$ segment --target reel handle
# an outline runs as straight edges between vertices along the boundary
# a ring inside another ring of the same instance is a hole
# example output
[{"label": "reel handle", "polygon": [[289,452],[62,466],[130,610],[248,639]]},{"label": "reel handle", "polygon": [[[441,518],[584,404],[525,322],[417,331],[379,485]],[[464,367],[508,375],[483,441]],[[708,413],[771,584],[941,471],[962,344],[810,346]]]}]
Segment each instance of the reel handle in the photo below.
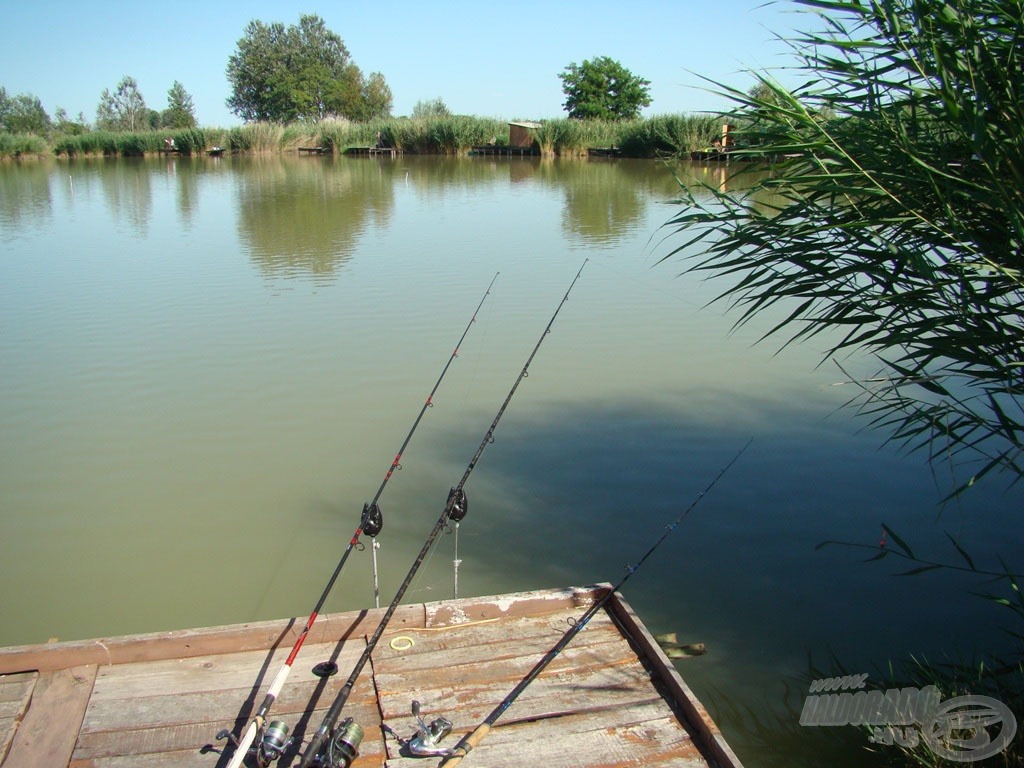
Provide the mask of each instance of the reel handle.
[{"label": "reel handle", "polygon": [[451,756],[442,761],[439,765],[448,768],[453,768],[458,765],[465,756],[482,741],[491,729],[490,725],[483,723],[466,736],[453,748]]}]

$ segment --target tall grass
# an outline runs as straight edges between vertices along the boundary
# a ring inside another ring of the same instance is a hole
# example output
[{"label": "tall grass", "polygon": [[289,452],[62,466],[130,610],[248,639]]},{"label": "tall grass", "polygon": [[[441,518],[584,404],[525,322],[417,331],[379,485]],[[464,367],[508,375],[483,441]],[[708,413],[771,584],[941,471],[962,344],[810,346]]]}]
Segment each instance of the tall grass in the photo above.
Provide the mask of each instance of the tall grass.
[{"label": "tall grass", "polygon": [[664,156],[685,156],[691,152],[709,147],[721,136],[722,119],[714,115],[660,115],[645,120],[633,121],[623,126],[619,146],[624,154],[637,157]]},{"label": "tall grass", "polygon": [[20,134],[0,134],[0,157],[21,157],[27,155],[43,156],[49,153],[49,146],[43,138],[34,135]]},{"label": "tall grass", "polygon": [[[509,122],[495,118],[447,115],[416,118],[392,118],[361,122],[336,119],[313,123],[280,124],[265,122],[251,123],[229,129],[207,128],[129,132],[92,131],[75,135],[59,135],[48,143],[57,156],[136,156],[162,152],[166,138],[172,137],[180,155],[200,154],[213,147],[223,147],[233,152],[257,154],[296,151],[301,148],[316,147],[340,154],[352,147],[381,145],[409,153],[450,155],[464,154],[475,146],[508,145]],[[680,155],[709,146],[720,133],[720,119],[712,116],[666,115],[647,119],[625,121],[555,119],[542,121],[533,132],[536,150],[545,155],[584,156],[590,148],[619,148],[623,155],[637,157]],[[18,150],[4,150],[26,140],[7,136],[0,145],[0,153],[12,154]],[[46,139],[36,139],[32,145],[41,155],[48,152]]]}]

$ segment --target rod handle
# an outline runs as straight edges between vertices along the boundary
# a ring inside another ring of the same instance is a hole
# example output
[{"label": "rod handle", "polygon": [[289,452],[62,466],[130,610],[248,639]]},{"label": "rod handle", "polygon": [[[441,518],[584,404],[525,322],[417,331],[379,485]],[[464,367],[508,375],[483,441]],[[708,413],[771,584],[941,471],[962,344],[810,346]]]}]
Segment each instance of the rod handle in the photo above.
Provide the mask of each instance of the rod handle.
[{"label": "rod handle", "polygon": [[483,722],[471,733],[462,739],[454,749],[452,755],[448,756],[441,764],[447,768],[452,768],[460,763],[463,758],[474,748],[480,743],[490,730],[491,726]]}]

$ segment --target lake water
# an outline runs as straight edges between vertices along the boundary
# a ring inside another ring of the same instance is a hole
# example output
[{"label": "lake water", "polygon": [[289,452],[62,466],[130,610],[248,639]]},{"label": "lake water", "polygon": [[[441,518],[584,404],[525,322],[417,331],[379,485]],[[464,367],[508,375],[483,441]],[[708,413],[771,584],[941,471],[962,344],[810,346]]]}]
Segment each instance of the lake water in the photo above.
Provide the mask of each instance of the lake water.
[{"label": "lake water", "polygon": [[[721,286],[681,275],[681,261],[657,262],[681,241],[662,226],[674,214],[678,181],[727,184],[723,167],[653,162],[469,158],[218,158],[0,163],[0,646],[308,615],[491,279],[501,273],[381,499],[385,522],[378,553],[382,603],[389,602],[576,272],[586,266],[466,486],[471,505],[458,537],[460,597],[617,580],[751,438],[752,445],[626,586],[625,595],[652,630],[707,644],[709,653],[678,665],[747,765],[865,764],[866,736],[849,727],[838,745],[797,723],[811,665],[868,673],[879,686],[888,661],[918,654],[940,662],[1001,643],[1001,614],[968,591],[984,585],[943,572],[898,579],[888,562],[864,564],[865,552],[816,545],[828,538],[877,545],[884,521],[925,556],[956,562],[946,531],[987,566],[1019,553],[1022,491],[982,486],[957,505],[938,506],[950,482],[919,455],[903,456],[841,405],[855,393],[834,364],[818,365],[825,339],[779,351],[777,342],[754,344],[773,319],[737,330],[719,305],[706,306]],[[455,536],[444,535],[405,598],[409,602],[452,596]],[[370,550],[353,555],[325,608],[334,611],[373,605]],[[848,374],[874,373],[869,361],[845,360]]]}]

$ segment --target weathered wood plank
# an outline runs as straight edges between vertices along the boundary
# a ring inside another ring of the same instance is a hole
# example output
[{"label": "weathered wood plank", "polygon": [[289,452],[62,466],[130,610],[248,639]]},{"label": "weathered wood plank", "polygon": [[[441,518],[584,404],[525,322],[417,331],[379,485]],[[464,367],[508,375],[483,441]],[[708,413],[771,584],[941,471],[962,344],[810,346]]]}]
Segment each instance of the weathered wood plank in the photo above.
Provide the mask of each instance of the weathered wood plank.
[{"label": "weathered wood plank", "polygon": [[[37,670],[44,671],[90,664],[107,665],[179,658],[292,646],[300,633],[304,620],[265,622],[134,635],[129,636],[0,648],[0,674]],[[324,615],[318,618],[305,641],[311,644],[337,641],[342,638],[371,633],[383,616],[384,609],[372,609],[363,611]],[[394,628],[425,626],[425,612],[422,603],[399,607],[388,625]]]},{"label": "weathered wood plank", "polygon": [[530,615],[535,616],[558,611],[577,611],[581,613],[601,594],[608,590],[608,584],[594,586],[511,593],[501,596],[459,599],[425,604],[426,627],[434,627],[464,624],[477,621]]},{"label": "weathered wood plank", "polygon": [[[230,723],[218,722],[206,722],[88,733],[82,733],[74,752],[75,760],[98,759],[122,756],[137,756],[168,752],[197,751],[210,744],[222,749],[227,742],[215,740],[216,732]],[[380,717],[373,700],[350,701],[343,712],[346,717],[351,716],[364,727],[366,733],[361,751],[367,754],[379,754],[383,752],[382,734],[380,726]],[[321,701],[319,707],[314,710],[283,711],[274,713],[274,718],[284,721],[289,727],[289,733],[297,739],[296,745],[309,738],[319,725],[331,701]],[[236,733],[249,721],[245,720],[237,724]]]},{"label": "weathered wood plank", "polygon": [[0,676],[0,764],[4,761],[14,737],[16,731],[27,709],[38,677],[38,673],[34,672]]},{"label": "weathered wood plank", "polygon": [[608,608],[633,638],[641,654],[648,659],[651,667],[655,670],[658,680],[665,686],[681,718],[692,730],[695,738],[711,758],[724,765],[740,766],[740,761],[722,735],[716,723],[686,683],[632,608],[620,594],[616,594],[608,604]]},{"label": "weathered wood plank", "polygon": [[89,665],[40,674],[35,684],[27,710],[15,734],[3,764],[4,768],[37,768],[41,766],[65,766],[70,760],[96,675],[96,666]]},{"label": "weathered wood plank", "polygon": [[[524,764],[542,765],[546,768],[565,768],[643,765],[677,768],[707,768],[708,763],[675,718],[666,713],[663,705],[650,703],[614,712],[587,713],[528,722],[500,721],[465,761],[466,766],[477,765],[492,768],[521,768]],[[423,765],[423,760],[400,756],[397,741],[388,741],[388,768],[415,768]],[[471,726],[450,735],[448,746],[453,746]]]},{"label": "weathered wood plank", "polygon": [[[96,702],[90,706],[82,725],[82,733],[120,729],[127,721],[133,727],[156,727],[193,722],[225,721],[226,725],[240,718],[247,718],[253,709],[252,700],[239,696],[238,690],[226,690],[150,696],[133,699],[108,699]],[[274,705],[274,715],[300,712],[312,702],[331,701],[343,685],[346,675],[339,674],[327,680],[313,682],[287,683]],[[358,679],[351,696],[353,702],[374,699],[375,693],[369,670],[364,670]],[[262,700],[262,694],[254,699],[257,706]]]},{"label": "weathered wood plank", "polygon": [[[574,614],[557,613],[539,617],[524,617],[493,623],[447,627],[436,630],[427,629],[385,633],[374,652],[375,660],[393,670],[403,669],[410,672],[450,665],[455,658],[460,663],[471,663],[475,661],[494,661],[532,655],[540,656],[554,645],[568,628],[567,620]],[[605,617],[598,616],[574,639],[573,647],[590,647],[611,642],[622,642],[621,632]]]},{"label": "weathered wood plank", "polygon": [[[214,768],[218,763],[218,754],[204,753],[192,749],[159,753],[74,760],[69,764],[69,768]],[[351,768],[383,768],[385,764],[383,746],[379,752],[361,752],[356,760],[351,764]],[[294,768],[299,762],[288,753],[275,765],[281,768]],[[429,768],[421,764],[418,768]]]},{"label": "weathered wood plank", "polygon": [[[100,668],[92,698],[94,702],[122,698],[256,688],[264,691],[283,664],[291,648],[277,648],[270,657],[267,650],[125,664]],[[360,637],[340,645],[328,643],[304,645],[289,674],[289,683],[318,681],[312,670],[317,663],[330,659],[336,662],[341,670],[350,670],[365,647],[365,641]]]}]

